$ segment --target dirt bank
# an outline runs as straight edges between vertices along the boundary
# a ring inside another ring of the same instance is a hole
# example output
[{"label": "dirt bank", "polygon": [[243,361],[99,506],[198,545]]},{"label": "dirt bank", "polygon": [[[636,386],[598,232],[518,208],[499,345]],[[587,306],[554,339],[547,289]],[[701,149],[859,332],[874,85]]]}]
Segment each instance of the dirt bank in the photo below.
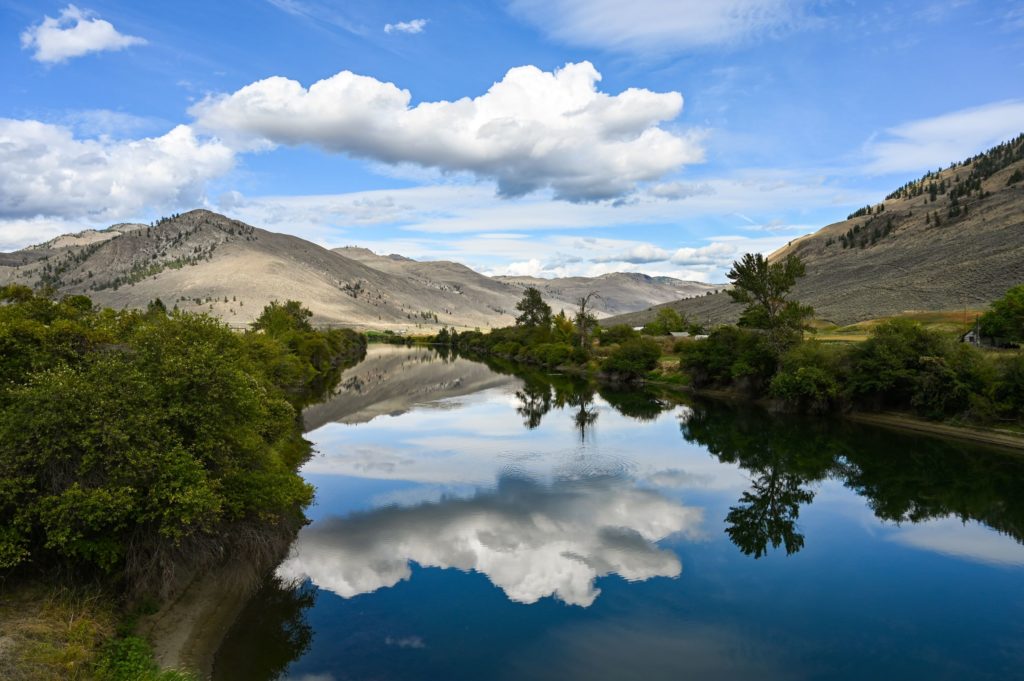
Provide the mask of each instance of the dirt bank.
[{"label": "dirt bank", "polygon": [[162,669],[178,669],[196,672],[200,679],[209,679],[212,673],[214,656],[225,636],[252,594],[254,586],[250,571],[245,571],[229,566],[223,566],[201,574],[195,578],[177,599],[161,608],[156,614],[145,617],[139,624],[139,633],[152,642],[155,659]]}]

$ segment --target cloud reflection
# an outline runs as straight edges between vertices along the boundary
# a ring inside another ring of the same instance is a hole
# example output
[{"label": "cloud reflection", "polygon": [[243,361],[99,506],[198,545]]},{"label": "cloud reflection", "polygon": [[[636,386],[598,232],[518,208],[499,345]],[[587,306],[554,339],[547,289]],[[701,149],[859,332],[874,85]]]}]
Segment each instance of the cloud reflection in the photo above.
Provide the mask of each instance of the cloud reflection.
[{"label": "cloud reflection", "polygon": [[335,517],[303,529],[290,557],[277,570],[283,578],[311,580],[316,585],[346,598],[388,587],[409,578],[411,561],[425,567],[453,568],[482,572],[513,601],[529,604],[550,595],[572,605],[589,606],[601,591],[594,586],[596,578],[614,573],[630,581],[679,576],[682,568],[678,556],[654,543],[676,533],[698,538],[703,510],[684,506],[649,489],[638,489],[628,478],[604,476],[578,480],[559,480],[548,486],[528,479],[502,477],[496,489],[468,498],[451,498],[412,507],[389,507],[343,518]]}]

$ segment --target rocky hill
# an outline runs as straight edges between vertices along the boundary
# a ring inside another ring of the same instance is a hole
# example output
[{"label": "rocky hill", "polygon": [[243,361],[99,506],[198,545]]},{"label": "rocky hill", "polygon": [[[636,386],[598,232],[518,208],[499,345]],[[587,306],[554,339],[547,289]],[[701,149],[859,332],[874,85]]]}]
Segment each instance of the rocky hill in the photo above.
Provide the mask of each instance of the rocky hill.
[{"label": "rocky hill", "polygon": [[[521,298],[523,284],[489,278],[455,262],[419,262],[400,256],[380,256],[359,248],[328,250],[299,238],[266,231],[206,210],[197,210],[157,221],[154,225],[126,224],[64,236],[17,252],[0,254],[0,284],[15,282],[35,287],[48,286],[62,293],[85,293],[104,306],[141,308],[158,297],[169,307],[208,312],[236,325],[248,324],[270,300],[298,299],[311,308],[318,323],[335,323],[364,328],[423,330],[445,325],[469,328],[512,324],[515,304]],[[591,288],[601,294],[594,311],[601,317],[629,307],[623,300],[635,301],[633,310],[676,298],[687,282],[648,282],[633,282],[627,294],[620,295],[615,278],[597,278]],[[551,298],[551,307],[573,309],[574,299]]]},{"label": "rocky hill", "polygon": [[[794,252],[806,262],[807,274],[794,289],[795,298],[813,306],[820,320],[843,324],[913,311],[948,310],[983,307],[1014,285],[1024,282],[1024,134],[1016,139],[908,183],[891,193],[883,202],[860,209],[846,219],[795,240],[770,256],[773,260]],[[666,304],[699,321],[716,323],[736,320],[741,307],[722,294]],[[626,323],[639,326],[654,317],[657,308],[601,320],[603,324]]]}]

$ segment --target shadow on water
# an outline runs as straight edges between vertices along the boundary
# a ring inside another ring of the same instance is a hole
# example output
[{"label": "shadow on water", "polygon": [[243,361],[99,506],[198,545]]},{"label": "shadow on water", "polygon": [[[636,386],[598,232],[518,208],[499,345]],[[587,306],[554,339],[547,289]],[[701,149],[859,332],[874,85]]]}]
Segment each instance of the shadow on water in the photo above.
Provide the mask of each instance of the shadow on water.
[{"label": "shadow on water", "polygon": [[[239,615],[237,621],[219,648],[215,661],[213,679],[227,681],[239,679],[279,679],[289,664],[306,652],[313,640],[313,630],[305,619],[305,612],[314,604],[316,591],[311,587],[285,582],[275,576],[267,579]],[[260,644],[255,647],[250,644],[257,640]]]},{"label": "shadow on water", "polygon": [[[641,485],[620,473],[557,478],[549,483],[503,476],[494,489],[406,506],[387,506],[323,520],[305,530],[292,554],[273,577],[247,607],[218,654],[215,679],[275,680],[309,648],[313,633],[303,614],[313,603],[316,585],[347,598],[389,587],[409,578],[411,566],[453,568],[485,574],[512,602],[531,603],[548,596],[587,608],[597,595],[593,580],[615,572],[630,582],[680,574],[678,557],[657,543],[669,536],[697,531],[702,513]],[[757,560],[776,550],[791,556],[805,548],[806,538],[799,526],[800,512],[813,503],[822,482],[835,481],[862,497],[877,519],[912,524],[952,516],[964,521],[977,521],[1024,544],[1024,458],[981,447],[879,430],[838,420],[783,417],[753,407],[693,400],[681,409],[676,399],[638,389],[598,385],[572,376],[548,375],[500,362],[487,362],[489,373],[515,378],[513,411],[526,431],[535,431],[548,417],[570,418],[582,444],[600,424],[600,400],[641,427],[668,410],[678,410],[682,440],[702,446],[716,461],[741,468],[750,482],[724,515],[725,533],[740,552]],[[388,409],[375,406],[372,382],[387,383],[388,362],[408,373],[410,359],[384,354],[361,371],[359,389],[351,388],[350,407],[339,401],[314,413],[321,423],[330,417],[353,424],[412,405],[412,389],[377,389]],[[418,377],[440,399],[508,383],[481,376],[457,382],[451,371],[480,371],[480,365],[418,349],[409,351],[419,367],[433,367]]]}]

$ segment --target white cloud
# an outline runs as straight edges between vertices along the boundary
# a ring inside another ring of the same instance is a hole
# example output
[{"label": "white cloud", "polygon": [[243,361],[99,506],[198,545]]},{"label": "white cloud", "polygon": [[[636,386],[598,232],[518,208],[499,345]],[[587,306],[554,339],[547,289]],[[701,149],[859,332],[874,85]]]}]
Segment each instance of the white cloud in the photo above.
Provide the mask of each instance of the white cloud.
[{"label": "white cloud", "polygon": [[63,234],[75,233],[96,225],[85,225],[72,221],[61,219],[52,219],[38,216],[30,218],[0,219],[0,252],[18,250],[28,245],[41,243]]},{"label": "white cloud", "polygon": [[189,126],[179,125],[162,136],[135,140],[78,139],[65,127],[28,120],[0,119],[0,218],[61,217],[97,221],[102,219],[121,220],[165,206],[194,206],[203,204],[205,182],[229,171],[233,165],[234,153],[220,142],[199,140]]},{"label": "white cloud", "polygon": [[573,45],[639,53],[658,52],[674,52],[720,45],[732,45],[792,29],[804,20],[802,9],[807,0],[633,0],[627,3],[616,0],[512,0],[510,6],[513,12],[534,24],[553,38]]},{"label": "white cloud", "polygon": [[547,73],[533,66],[515,67],[481,96],[453,101],[422,102],[410,107],[411,93],[392,84],[345,71],[305,88],[296,81],[277,76],[258,81],[230,94],[211,96],[190,109],[200,126],[236,143],[257,149],[279,144],[291,145],[312,144],[324,149],[390,164],[408,163],[449,172],[466,171],[496,181],[499,194],[511,198],[549,187],[557,199],[588,201],[620,197],[633,191],[638,182],[650,181],[704,158],[699,133],[678,134],[658,127],[679,115],[684,101],[678,92],[658,93],[633,87],[613,96],[597,90],[600,73],[587,61]]},{"label": "white cloud", "polygon": [[896,532],[888,535],[888,539],[916,548],[987,564],[1009,566],[1024,566],[1024,546],[1010,536],[1002,534],[977,522],[964,522],[953,516],[949,517],[901,526]]},{"label": "white cloud", "polygon": [[410,561],[425,567],[453,568],[483,573],[513,601],[529,604],[550,595],[572,605],[589,606],[600,592],[593,583],[599,577],[614,573],[630,581],[679,576],[682,567],[676,555],[655,543],[679,532],[696,539],[704,517],[700,508],[686,507],[651,490],[638,489],[627,479],[609,477],[557,482],[550,486],[519,479],[504,478],[494,492],[483,492],[470,499],[450,499],[414,507],[389,507],[350,517],[325,520],[302,530],[290,557],[277,570],[286,579],[311,579],[316,585],[346,598],[388,587],[411,577]]},{"label": "white cloud", "polygon": [[1010,100],[952,112],[929,118],[913,121],[888,129],[881,137],[870,140],[865,147],[870,160],[866,168],[874,173],[915,172],[945,167],[952,161],[959,161],[1024,132],[1024,101]]},{"label": "white cloud", "polygon": [[428,22],[427,19],[414,19],[407,22],[387,23],[384,27],[384,33],[398,32],[410,34],[417,34],[423,32]]},{"label": "white cloud", "polygon": [[697,184],[675,181],[670,182],[655,184],[648,189],[648,194],[654,197],[672,200],[681,200],[692,197],[699,196],[705,196],[714,194],[714,188],[707,183],[703,183]]},{"label": "white cloud", "polygon": [[41,24],[30,27],[21,34],[21,42],[23,49],[35,49],[32,59],[45,63],[58,63],[94,52],[120,50],[130,46],[147,44],[144,38],[119,33],[110,22],[100,19],[87,10],[82,10],[70,3],[57,18],[45,16]]}]

